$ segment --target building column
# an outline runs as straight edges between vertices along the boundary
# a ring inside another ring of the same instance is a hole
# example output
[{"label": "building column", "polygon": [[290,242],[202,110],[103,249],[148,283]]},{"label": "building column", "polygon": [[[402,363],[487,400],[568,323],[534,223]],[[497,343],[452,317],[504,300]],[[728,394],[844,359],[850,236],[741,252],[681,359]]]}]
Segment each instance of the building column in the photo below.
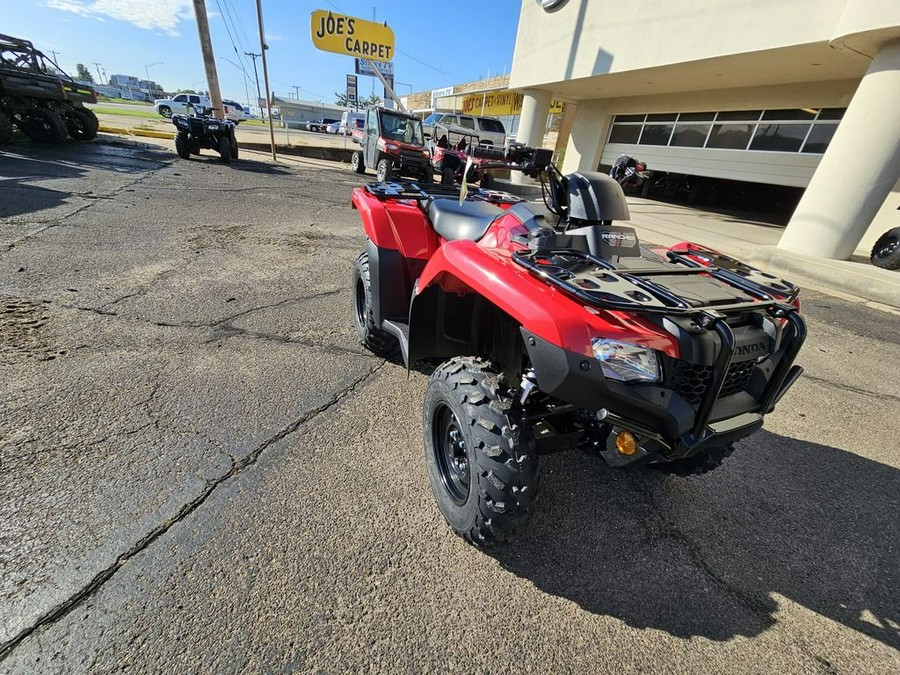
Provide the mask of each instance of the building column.
[{"label": "building column", "polygon": [[792,217],[779,243],[780,248],[812,257],[846,259],[853,253],[874,217],[900,176],[900,42],[892,42],[878,51],[861,82],[835,134]]},{"label": "building column", "polygon": [[600,157],[608,131],[609,121],[609,116],[602,101],[584,101],[577,104],[573,122],[561,170],[565,174],[577,171],[596,171],[600,161]]},{"label": "building column", "polygon": [[[551,98],[551,92],[537,89],[527,89],[524,93],[522,106],[516,140],[530,147],[541,147],[546,129],[547,119],[549,114]],[[521,184],[531,181],[519,171],[512,171],[511,176],[511,182]]]}]

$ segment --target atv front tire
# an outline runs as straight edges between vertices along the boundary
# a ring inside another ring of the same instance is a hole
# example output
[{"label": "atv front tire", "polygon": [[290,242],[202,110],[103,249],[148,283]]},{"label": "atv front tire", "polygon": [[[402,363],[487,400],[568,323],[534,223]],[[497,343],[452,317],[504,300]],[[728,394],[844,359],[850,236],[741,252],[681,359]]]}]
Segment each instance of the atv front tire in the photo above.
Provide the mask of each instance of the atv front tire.
[{"label": "atv front tire", "polygon": [[191,154],[189,138],[189,133],[184,130],[178,130],[175,135],[175,145],[178,156],[183,159],[189,159]]},{"label": "atv front tire", "polygon": [[445,168],[441,170],[441,174],[440,185],[453,185],[455,181],[455,171],[450,168]]},{"label": "atv front tire", "polygon": [[32,140],[40,143],[55,144],[61,144],[67,137],[68,133],[64,119],[53,111],[43,108],[32,108],[22,114],[18,125],[21,131]]},{"label": "atv front tire", "polygon": [[870,259],[873,265],[890,270],[896,270],[900,269],[900,228],[893,228],[881,236],[876,242],[872,250]]},{"label": "atv front tire", "polygon": [[90,110],[86,108],[74,108],[68,114],[66,120],[67,131],[70,137],[75,140],[84,141],[90,140],[96,137],[99,129],[99,122],[94,113]]},{"label": "atv front tire", "polygon": [[365,174],[366,170],[363,154],[361,151],[354,151],[351,157],[351,167],[355,173],[360,174]]},{"label": "atv front tire", "polygon": [[538,488],[538,466],[532,431],[503,375],[495,371],[488,362],[475,358],[453,358],[435,369],[427,389],[424,406],[425,454],[431,487],[441,513],[456,533],[475,545],[486,546],[512,541],[530,520]]},{"label": "atv front tire", "polygon": [[223,163],[230,164],[232,160],[232,149],[231,142],[228,136],[223,136],[219,138],[218,145],[218,152]]},{"label": "atv front tire", "polygon": [[382,159],[378,161],[376,168],[376,178],[378,182],[385,182],[391,180],[393,174],[391,161],[387,159]]},{"label": "atv front tire", "polygon": [[733,453],[735,447],[731,444],[725,446],[709,449],[687,458],[668,462],[648,465],[665,474],[683,477],[701,475],[719,467],[725,459]]},{"label": "atv front tire", "polygon": [[239,159],[239,151],[236,137],[233,133],[230,140],[231,144],[231,157],[233,161]]},{"label": "atv front tire", "polygon": [[376,326],[373,313],[368,253],[363,253],[358,258],[354,266],[352,278],[353,300],[353,318],[358,340],[361,345],[378,356],[389,359],[395,357],[399,351],[399,343],[395,337]]}]

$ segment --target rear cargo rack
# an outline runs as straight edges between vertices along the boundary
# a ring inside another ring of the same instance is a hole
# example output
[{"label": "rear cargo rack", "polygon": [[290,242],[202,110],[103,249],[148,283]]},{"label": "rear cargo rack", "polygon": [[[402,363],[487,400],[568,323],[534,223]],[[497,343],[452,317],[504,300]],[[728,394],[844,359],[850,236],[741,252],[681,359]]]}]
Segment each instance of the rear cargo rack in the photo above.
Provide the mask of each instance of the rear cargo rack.
[{"label": "rear cargo rack", "polygon": [[[460,185],[445,185],[437,183],[428,183],[413,181],[401,181],[399,182],[372,182],[365,185],[366,192],[381,200],[405,200],[424,201],[433,198],[459,199],[461,190]],[[470,187],[466,199],[474,201],[480,201],[495,204],[511,204],[523,201],[521,198],[507,192],[474,187]]]},{"label": "rear cargo rack", "polygon": [[[793,309],[774,298],[763,286],[730,271],[714,267],[704,267],[692,261],[685,261],[685,268],[655,269],[616,269],[611,263],[582,251],[571,249],[539,249],[515,251],[512,256],[514,261],[538,277],[588,305],[603,309],[685,316],[706,315],[713,316],[746,311],[778,308],[779,315]],[[656,282],[655,278],[674,275],[705,275],[714,278],[751,297],[751,300],[703,305],[694,304]]]}]

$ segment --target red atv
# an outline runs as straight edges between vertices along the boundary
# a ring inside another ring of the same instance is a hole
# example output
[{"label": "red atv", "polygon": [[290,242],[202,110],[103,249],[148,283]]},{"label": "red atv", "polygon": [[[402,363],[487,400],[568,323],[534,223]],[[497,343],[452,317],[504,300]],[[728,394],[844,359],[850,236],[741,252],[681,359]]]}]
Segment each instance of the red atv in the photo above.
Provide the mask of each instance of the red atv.
[{"label": "red atv", "polygon": [[435,124],[433,138],[429,148],[431,155],[431,166],[439,176],[442,184],[449,185],[462,182],[465,173],[467,182],[476,182],[486,189],[493,187],[494,177],[488,172],[488,168],[498,168],[498,160],[505,168],[505,157],[502,150],[497,150],[492,147],[480,145],[479,137],[461,127],[450,127],[440,124]]},{"label": "red atv", "polygon": [[803,370],[793,363],[807,334],[795,286],[689,242],[654,251],[641,245],[634,230],[611,222],[630,218],[622,190],[613,178],[597,173],[560,174],[549,162],[550,151],[513,147],[507,157],[510,167],[542,180],[548,214],[544,215],[512,195],[475,189],[461,202],[459,187],[408,183],[371,183],[352,192],[352,205],[359,211],[367,238],[366,250],[357,260],[353,275],[354,320],[360,343],[381,357],[401,355],[407,367],[423,361],[437,363],[424,400],[424,441],[431,486],[441,512],[456,532],[479,546],[510,540],[530,519],[538,489],[538,460],[541,453],[583,447],[616,467],[646,465],[680,475],[700,474],[718,466],[732,451],[734,442],[755,432]]}]

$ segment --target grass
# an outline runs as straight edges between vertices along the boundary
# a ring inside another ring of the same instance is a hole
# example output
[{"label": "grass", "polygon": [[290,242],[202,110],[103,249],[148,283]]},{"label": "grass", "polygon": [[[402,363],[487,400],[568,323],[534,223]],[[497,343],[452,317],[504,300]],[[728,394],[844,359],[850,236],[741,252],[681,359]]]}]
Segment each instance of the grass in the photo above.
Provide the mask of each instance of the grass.
[{"label": "grass", "polygon": [[117,115],[121,116],[138,117],[148,119],[164,119],[154,111],[135,109],[110,108],[99,105],[93,106],[91,108],[95,114]]}]

